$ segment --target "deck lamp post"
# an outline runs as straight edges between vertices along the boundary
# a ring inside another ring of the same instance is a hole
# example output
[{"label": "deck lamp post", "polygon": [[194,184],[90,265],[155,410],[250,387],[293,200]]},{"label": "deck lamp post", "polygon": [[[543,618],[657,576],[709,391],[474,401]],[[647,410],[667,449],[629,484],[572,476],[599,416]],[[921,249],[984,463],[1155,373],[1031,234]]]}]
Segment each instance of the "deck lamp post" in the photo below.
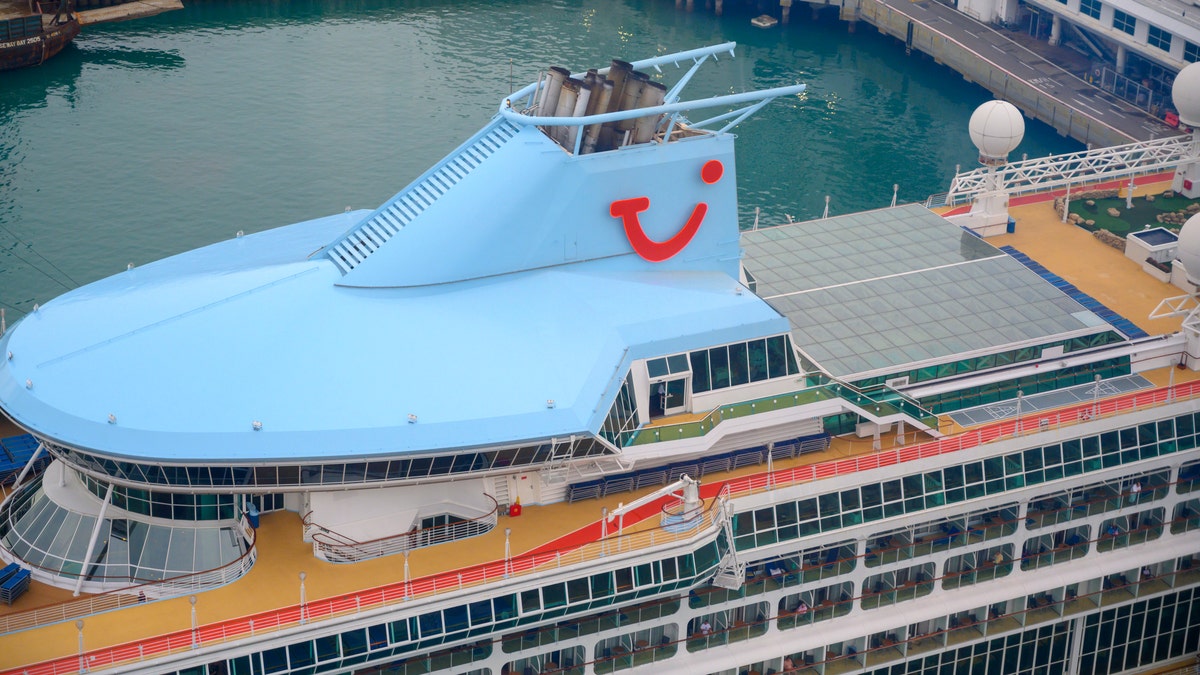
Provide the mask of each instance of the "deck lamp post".
[{"label": "deck lamp post", "polygon": [[411,597],[410,573],[409,556],[411,551],[407,549],[403,552],[404,560],[404,566],[405,600]]},{"label": "deck lamp post", "polygon": [[600,555],[602,556],[606,555],[608,529],[607,525],[608,521],[608,508],[606,507],[602,507],[601,527],[601,537],[600,541],[601,545],[601,551]]},{"label": "deck lamp post", "polygon": [[1098,401],[1100,390],[1101,375],[1097,373],[1094,377],[1093,402],[1092,417],[1096,417],[1098,414]]},{"label": "deck lamp post", "polygon": [[300,624],[306,624],[306,601],[305,586],[306,572],[303,571],[299,572],[300,590]]},{"label": "deck lamp post", "polygon": [[1014,433],[1015,436],[1019,436],[1021,432],[1021,416],[1022,398],[1023,394],[1022,390],[1017,390],[1016,417],[1016,427]]},{"label": "deck lamp post", "polygon": [[505,564],[504,573],[506,579],[511,575],[511,547],[510,542],[511,528],[505,528],[505,543],[504,554]]},{"label": "deck lamp post", "polygon": [[773,462],[773,458],[774,442],[769,442],[767,448],[767,489],[770,490],[774,489]]},{"label": "deck lamp post", "polygon": [[192,594],[189,598],[189,602],[191,606],[191,645],[192,649],[196,649],[198,647],[197,638],[197,617],[196,608],[197,596]]},{"label": "deck lamp post", "polygon": [[83,633],[84,621],[80,619],[75,622],[78,633],[79,672],[83,673],[87,673],[87,665],[84,653],[84,637]]}]

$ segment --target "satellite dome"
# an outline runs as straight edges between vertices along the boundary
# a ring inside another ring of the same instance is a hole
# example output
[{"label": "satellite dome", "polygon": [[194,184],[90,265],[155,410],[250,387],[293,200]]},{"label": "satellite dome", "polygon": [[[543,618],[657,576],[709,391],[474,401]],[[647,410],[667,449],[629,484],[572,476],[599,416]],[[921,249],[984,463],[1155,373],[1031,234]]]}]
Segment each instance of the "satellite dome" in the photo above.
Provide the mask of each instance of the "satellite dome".
[{"label": "satellite dome", "polygon": [[1182,227],[1178,237],[1178,247],[1177,256],[1187,272],[1188,281],[1194,285],[1200,286],[1200,213],[1190,217]]},{"label": "satellite dome", "polygon": [[1006,101],[992,100],[984,103],[975,110],[969,121],[969,132],[972,141],[979,150],[981,163],[988,164],[1003,163],[1007,156],[1022,140],[1025,126],[1022,115],[1016,107]]},{"label": "satellite dome", "polygon": [[1172,98],[1174,105],[1178,112],[1180,121],[1184,124],[1193,128],[1200,127],[1200,64],[1192,63],[1181,70],[1177,75],[1172,86]]}]

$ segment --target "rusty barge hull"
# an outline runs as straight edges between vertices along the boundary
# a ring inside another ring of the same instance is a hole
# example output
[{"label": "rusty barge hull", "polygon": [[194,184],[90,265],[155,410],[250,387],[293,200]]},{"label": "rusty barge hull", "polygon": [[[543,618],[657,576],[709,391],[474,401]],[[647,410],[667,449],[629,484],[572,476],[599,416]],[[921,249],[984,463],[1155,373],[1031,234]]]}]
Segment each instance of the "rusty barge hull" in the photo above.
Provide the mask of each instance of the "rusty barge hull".
[{"label": "rusty barge hull", "polygon": [[51,26],[36,34],[12,40],[0,42],[0,71],[11,70],[24,67],[39,65],[59,52],[79,34],[80,26],[77,20],[71,20],[64,23]]}]

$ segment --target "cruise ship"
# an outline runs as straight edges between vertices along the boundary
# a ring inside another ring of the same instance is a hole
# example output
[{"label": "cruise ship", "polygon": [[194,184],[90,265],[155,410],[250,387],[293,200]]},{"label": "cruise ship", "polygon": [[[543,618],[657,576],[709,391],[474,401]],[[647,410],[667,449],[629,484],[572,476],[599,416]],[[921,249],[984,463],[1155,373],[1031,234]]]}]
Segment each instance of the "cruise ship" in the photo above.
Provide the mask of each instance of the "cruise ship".
[{"label": "cruise ship", "polygon": [[[34,309],[0,337],[0,409],[37,448],[6,485],[0,525],[0,674],[310,675],[316,673],[507,675],[642,673],[774,674],[1125,673],[1190,664],[1200,644],[1200,344],[1191,261],[1200,261],[1200,225],[1138,237],[1133,254],[1106,245],[1037,196],[1010,199],[998,174],[1024,127],[1011,108],[984,105],[970,123],[985,165],[971,203],[936,209],[917,204],[771,226],[738,222],[734,129],[772,100],[800,95],[804,85],[684,99],[695,74],[735,55],[730,43],[575,72],[556,66],[505,98],[484,128],[374,211],[351,211],[222,241],[88,284]],[[1128,178],[1128,197],[1192,190],[1193,163]]]}]

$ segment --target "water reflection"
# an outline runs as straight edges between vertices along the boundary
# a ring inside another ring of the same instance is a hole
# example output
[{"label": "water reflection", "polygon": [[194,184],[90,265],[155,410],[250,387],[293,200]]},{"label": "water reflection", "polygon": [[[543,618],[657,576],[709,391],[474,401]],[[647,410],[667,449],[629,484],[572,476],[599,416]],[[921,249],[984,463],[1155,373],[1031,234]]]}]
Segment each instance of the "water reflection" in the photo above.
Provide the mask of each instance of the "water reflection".
[{"label": "water reflection", "polygon": [[[48,98],[52,96],[70,99],[74,95],[77,82],[82,71],[84,59],[76,43],[70,43],[59,54],[41,65],[0,73],[0,87],[3,91],[0,101],[0,128],[6,127],[13,114],[20,109],[44,107]],[[5,159],[0,154],[0,167]]]},{"label": "water reflection", "polygon": [[116,45],[108,45],[100,41],[79,43],[78,50],[89,67],[114,67],[140,69],[167,70],[179,69],[185,67],[185,59],[178,50],[172,49],[134,48]]}]

